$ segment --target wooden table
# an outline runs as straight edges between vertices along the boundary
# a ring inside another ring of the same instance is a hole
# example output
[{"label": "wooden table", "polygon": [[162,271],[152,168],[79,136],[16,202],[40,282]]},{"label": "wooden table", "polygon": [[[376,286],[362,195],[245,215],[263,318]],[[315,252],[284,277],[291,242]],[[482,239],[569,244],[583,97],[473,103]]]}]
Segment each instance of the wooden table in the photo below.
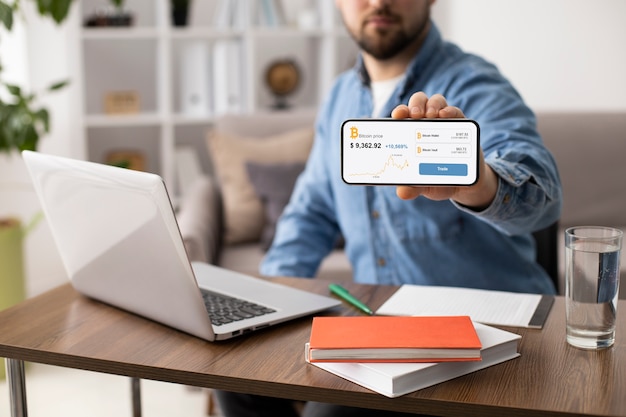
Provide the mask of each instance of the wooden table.
[{"label": "wooden table", "polygon": [[[565,340],[564,298],[558,296],[543,330],[508,328],[522,335],[520,346],[521,357],[477,372],[394,399],[382,396],[305,363],[302,349],[309,336],[311,318],[307,317],[226,342],[210,343],[81,296],[68,284],[26,301],[0,313],[0,357],[6,357],[17,377],[21,377],[18,366],[28,361],[126,376],[294,399],[322,401],[354,406],[446,416],[556,416],[573,415],[626,416],[626,301],[620,300],[616,346],[602,351],[585,351],[568,346]],[[372,307],[377,308],[395,291],[396,287],[347,284],[348,289]],[[276,281],[328,295],[326,281],[282,278]],[[360,314],[348,305],[329,314]],[[19,397],[24,386],[21,379],[10,394]],[[23,411],[19,401],[13,410],[16,415]]]}]

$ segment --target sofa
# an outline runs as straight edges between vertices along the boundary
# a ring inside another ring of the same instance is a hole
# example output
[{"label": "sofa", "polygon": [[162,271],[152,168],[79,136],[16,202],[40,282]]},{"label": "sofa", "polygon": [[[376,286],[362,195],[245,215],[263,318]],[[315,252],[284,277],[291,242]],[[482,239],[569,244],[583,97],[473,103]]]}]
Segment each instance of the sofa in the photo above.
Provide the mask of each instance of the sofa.
[{"label": "sofa", "polygon": [[[259,113],[248,115],[226,115],[219,118],[207,136],[207,148],[214,164],[209,175],[204,175],[196,179],[183,199],[178,218],[185,244],[191,259],[208,262],[253,275],[259,275],[258,267],[272,234],[274,224],[290,193],[294,178],[301,169],[310,149],[313,134],[314,110]],[[558,231],[558,256],[560,291],[564,292],[564,232],[567,227],[578,225],[609,225],[626,230],[626,197],[624,182],[626,171],[623,156],[626,151],[626,113],[539,112],[537,116],[538,128],[547,147],[552,151],[560,171],[564,194],[564,203]],[[320,268],[316,276],[348,281],[351,277],[351,268],[339,244]],[[622,251],[622,277],[626,267],[626,251]],[[622,285],[620,298],[626,298],[626,285]],[[263,168],[273,168],[275,172],[263,172]]]},{"label": "sofa", "polygon": [[[259,275],[259,265],[272,239],[275,224],[290,195],[297,175],[302,171],[313,142],[315,113],[314,108],[285,111],[269,111],[246,115],[229,114],[219,117],[207,135],[206,143],[212,165],[209,175],[202,175],[195,179],[184,196],[177,216],[181,232],[190,260],[207,262],[250,275]],[[337,281],[350,280],[352,276],[351,267],[338,241],[337,246],[322,263],[316,276]]]}]

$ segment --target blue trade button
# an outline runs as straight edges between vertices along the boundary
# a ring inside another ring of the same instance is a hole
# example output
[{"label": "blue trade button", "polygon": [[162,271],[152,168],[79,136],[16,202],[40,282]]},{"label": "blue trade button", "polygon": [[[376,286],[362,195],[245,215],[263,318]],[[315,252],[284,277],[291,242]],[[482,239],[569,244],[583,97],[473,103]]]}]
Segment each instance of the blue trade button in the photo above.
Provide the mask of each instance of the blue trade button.
[{"label": "blue trade button", "polygon": [[450,164],[428,163],[420,163],[419,168],[419,175],[430,175],[453,176],[468,176],[468,168],[467,164]]}]

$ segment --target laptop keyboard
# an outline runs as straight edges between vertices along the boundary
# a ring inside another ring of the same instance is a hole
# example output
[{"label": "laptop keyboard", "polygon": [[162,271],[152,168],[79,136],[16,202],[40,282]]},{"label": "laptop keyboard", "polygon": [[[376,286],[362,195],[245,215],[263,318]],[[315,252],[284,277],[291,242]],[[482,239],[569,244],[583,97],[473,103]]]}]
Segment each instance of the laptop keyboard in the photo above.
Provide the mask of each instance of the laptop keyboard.
[{"label": "laptop keyboard", "polygon": [[276,310],[257,304],[244,300],[209,291],[203,289],[201,292],[208,312],[213,325],[218,326],[237,321],[249,318],[265,315],[276,311]]}]

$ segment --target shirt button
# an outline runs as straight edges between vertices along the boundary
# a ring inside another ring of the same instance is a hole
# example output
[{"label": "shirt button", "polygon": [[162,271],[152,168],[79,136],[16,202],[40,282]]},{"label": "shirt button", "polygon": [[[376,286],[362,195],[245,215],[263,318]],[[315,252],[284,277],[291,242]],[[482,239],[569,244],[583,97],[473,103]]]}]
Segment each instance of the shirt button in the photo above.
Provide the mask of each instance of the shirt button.
[{"label": "shirt button", "polygon": [[509,203],[511,199],[510,194],[509,195],[508,193],[504,195],[503,199],[503,203],[507,204],[508,203]]},{"label": "shirt button", "polygon": [[377,219],[380,217],[380,213],[378,211],[374,210],[373,212],[372,210],[371,216],[372,214],[372,218]]},{"label": "shirt button", "polygon": [[384,258],[378,258],[378,262],[377,260],[378,265],[382,267],[386,265],[386,262]]}]

